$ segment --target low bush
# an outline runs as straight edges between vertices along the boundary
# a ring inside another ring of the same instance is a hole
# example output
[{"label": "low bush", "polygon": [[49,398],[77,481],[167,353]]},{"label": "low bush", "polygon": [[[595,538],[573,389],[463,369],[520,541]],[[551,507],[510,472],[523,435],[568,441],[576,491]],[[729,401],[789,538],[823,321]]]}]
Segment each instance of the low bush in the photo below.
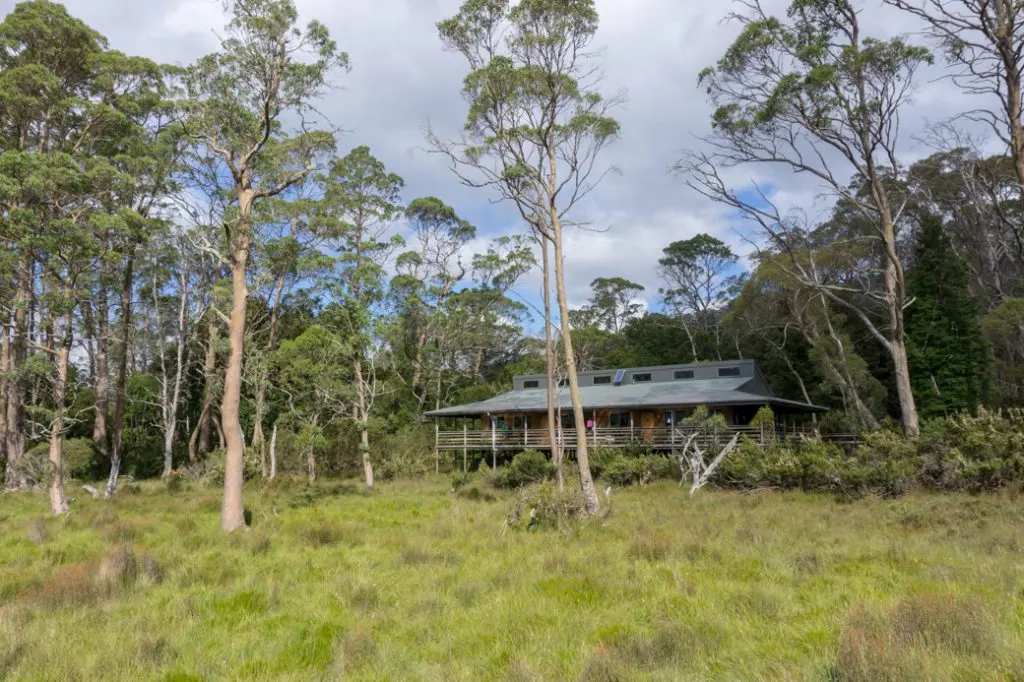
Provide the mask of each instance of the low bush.
[{"label": "low bush", "polygon": [[[102,475],[104,466],[110,465],[100,458],[90,439],[84,438],[64,438],[62,445],[65,468],[65,475],[77,480],[90,480]],[[46,484],[50,479],[51,464],[49,460],[49,442],[42,442],[31,447],[19,463],[19,471],[30,483]]]},{"label": "low bush", "polygon": [[555,467],[544,454],[536,450],[525,450],[518,453],[508,465],[494,476],[495,486],[507,488],[516,488],[550,479],[555,474]]},{"label": "low bush", "polygon": [[977,415],[960,415],[932,420],[924,424],[920,438],[912,442],[889,428],[865,435],[863,444],[851,450],[814,438],[761,445],[745,438],[723,462],[714,481],[720,486],[742,488],[771,487],[856,494],[900,495],[915,487],[944,490],[987,491],[1024,483],[1024,410],[1010,410],[1003,414],[983,412]]},{"label": "low bush", "polygon": [[382,480],[420,478],[433,473],[439,462],[433,450],[433,429],[418,427],[408,427],[389,434],[380,434],[377,440],[372,442],[372,454],[374,459],[375,475]]},{"label": "low bush", "polygon": [[623,486],[635,484],[645,485],[658,479],[678,478],[678,465],[666,456],[649,454],[637,457],[632,457],[622,454],[605,463],[601,476],[605,480],[616,485]]},{"label": "low bush", "polygon": [[925,485],[939,489],[976,491],[998,489],[1010,483],[1024,481],[1024,410],[1012,409],[1002,413],[981,412],[977,415],[959,415],[927,422],[924,426],[918,445],[922,458],[920,476]]},{"label": "low bush", "polygon": [[[209,486],[218,487],[224,484],[226,449],[217,449],[210,452],[205,461],[205,466],[202,476],[202,481]],[[252,448],[246,448],[243,463],[243,477],[246,481],[261,477],[261,456],[259,450]]]},{"label": "low bush", "polygon": [[518,495],[506,519],[507,526],[516,529],[542,528],[547,529],[563,528],[586,515],[584,502],[581,495],[575,486],[567,486],[566,491],[559,491],[550,480],[542,483],[522,489]]}]

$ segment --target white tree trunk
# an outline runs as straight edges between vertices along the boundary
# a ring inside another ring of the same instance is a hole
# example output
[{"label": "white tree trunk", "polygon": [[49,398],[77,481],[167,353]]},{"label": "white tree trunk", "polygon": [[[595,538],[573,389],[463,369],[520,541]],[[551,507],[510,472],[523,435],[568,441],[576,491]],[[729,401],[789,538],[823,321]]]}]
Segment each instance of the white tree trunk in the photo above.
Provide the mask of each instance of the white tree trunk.
[{"label": "white tree trunk", "polygon": [[277,439],[277,424],[276,420],[272,428],[269,451],[270,466],[269,475],[269,479],[272,480],[276,479],[277,467],[276,447]]}]

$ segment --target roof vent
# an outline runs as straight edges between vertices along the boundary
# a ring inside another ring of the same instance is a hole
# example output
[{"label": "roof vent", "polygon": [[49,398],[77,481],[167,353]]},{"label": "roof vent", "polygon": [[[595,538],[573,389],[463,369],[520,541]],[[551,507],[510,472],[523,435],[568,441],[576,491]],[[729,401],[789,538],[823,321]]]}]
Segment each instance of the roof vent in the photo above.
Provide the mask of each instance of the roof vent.
[{"label": "roof vent", "polygon": [[620,369],[616,371],[614,379],[614,385],[618,386],[621,385],[625,377],[626,370]]}]

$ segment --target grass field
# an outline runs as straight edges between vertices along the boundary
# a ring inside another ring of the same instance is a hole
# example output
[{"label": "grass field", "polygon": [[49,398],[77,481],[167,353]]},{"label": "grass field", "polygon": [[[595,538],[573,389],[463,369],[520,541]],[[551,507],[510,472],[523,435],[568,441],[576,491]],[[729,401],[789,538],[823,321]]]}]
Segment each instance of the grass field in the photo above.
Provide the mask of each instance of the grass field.
[{"label": "grass field", "polygon": [[170,492],[160,483],[142,484],[111,503],[80,496],[69,520],[45,518],[46,500],[40,495],[5,495],[0,502],[0,680],[62,680],[348,679],[357,680],[1024,680],[1024,498],[1013,495],[927,495],[845,502],[805,494],[700,492],[694,499],[670,483],[615,492],[607,519],[560,530],[502,531],[512,493],[481,501],[455,497],[439,482],[388,484],[369,497],[352,485],[326,484],[310,489],[248,491],[252,530],[225,537],[218,531],[219,493],[205,488]]}]

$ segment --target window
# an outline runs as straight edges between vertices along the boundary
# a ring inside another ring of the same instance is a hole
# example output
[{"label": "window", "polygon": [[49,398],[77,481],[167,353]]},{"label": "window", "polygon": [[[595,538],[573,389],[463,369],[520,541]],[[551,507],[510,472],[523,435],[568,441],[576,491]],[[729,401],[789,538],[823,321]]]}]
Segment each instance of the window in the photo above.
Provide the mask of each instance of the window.
[{"label": "window", "polygon": [[569,385],[569,381],[567,377],[563,377],[565,378],[559,378],[557,382],[558,387],[563,388],[568,386]]},{"label": "window", "polygon": [[593,385],[604,385],[611,384],[613,378],[609,375],[604,375],[602,376],[597,376],[593,377]]},{"label": "window", "polygon": [[623,382],[625,375],[626,370],[620,369],[616,371],[614,380],[614,384],[618,386]]},{"label": "window", "polygon": [[571,429],[575,428],[575,419],[572,413],[567,414],[563,413],[561,417],[561,426],[563,430],[567,429]]},{"label": "window", "polygon": [[523,389],[534,389],[539,388],[539,380],[529,380],[523,382]]},{"label": "window", "polygon": [[529,416],[522,415],[524,416],[513,416],[513,428],[517,430],[522,430],[530,428],[530,420]]},{"label": "window", "polygon": [[639,373],[632,376],[633,383],[644,383],[652,381],[652,375],[649,373]]},{"label": "window", "polygon": [[611,413],[609,416],[609,425],[614,428],[625,428],[631,426],[631,413],[627,412],[622,412],[620,413]]},{"label": "window", "polygon": [[692,409],[684,409],[686,410],[674,411],[666,411],[664,414],[664,421],[665,427],[670,428],[674,426],[680,426],[685,422],[683,421],[692,415]]},{"label": "window", "polygon": [[676,370],[673,377],[677,380],[685,380],[694,379],[694,370]]},{"label": "window", "polygon": [[718,369],[718,377],[736,377],[740,376],[740,371],[739,367],[722,367]]}]

